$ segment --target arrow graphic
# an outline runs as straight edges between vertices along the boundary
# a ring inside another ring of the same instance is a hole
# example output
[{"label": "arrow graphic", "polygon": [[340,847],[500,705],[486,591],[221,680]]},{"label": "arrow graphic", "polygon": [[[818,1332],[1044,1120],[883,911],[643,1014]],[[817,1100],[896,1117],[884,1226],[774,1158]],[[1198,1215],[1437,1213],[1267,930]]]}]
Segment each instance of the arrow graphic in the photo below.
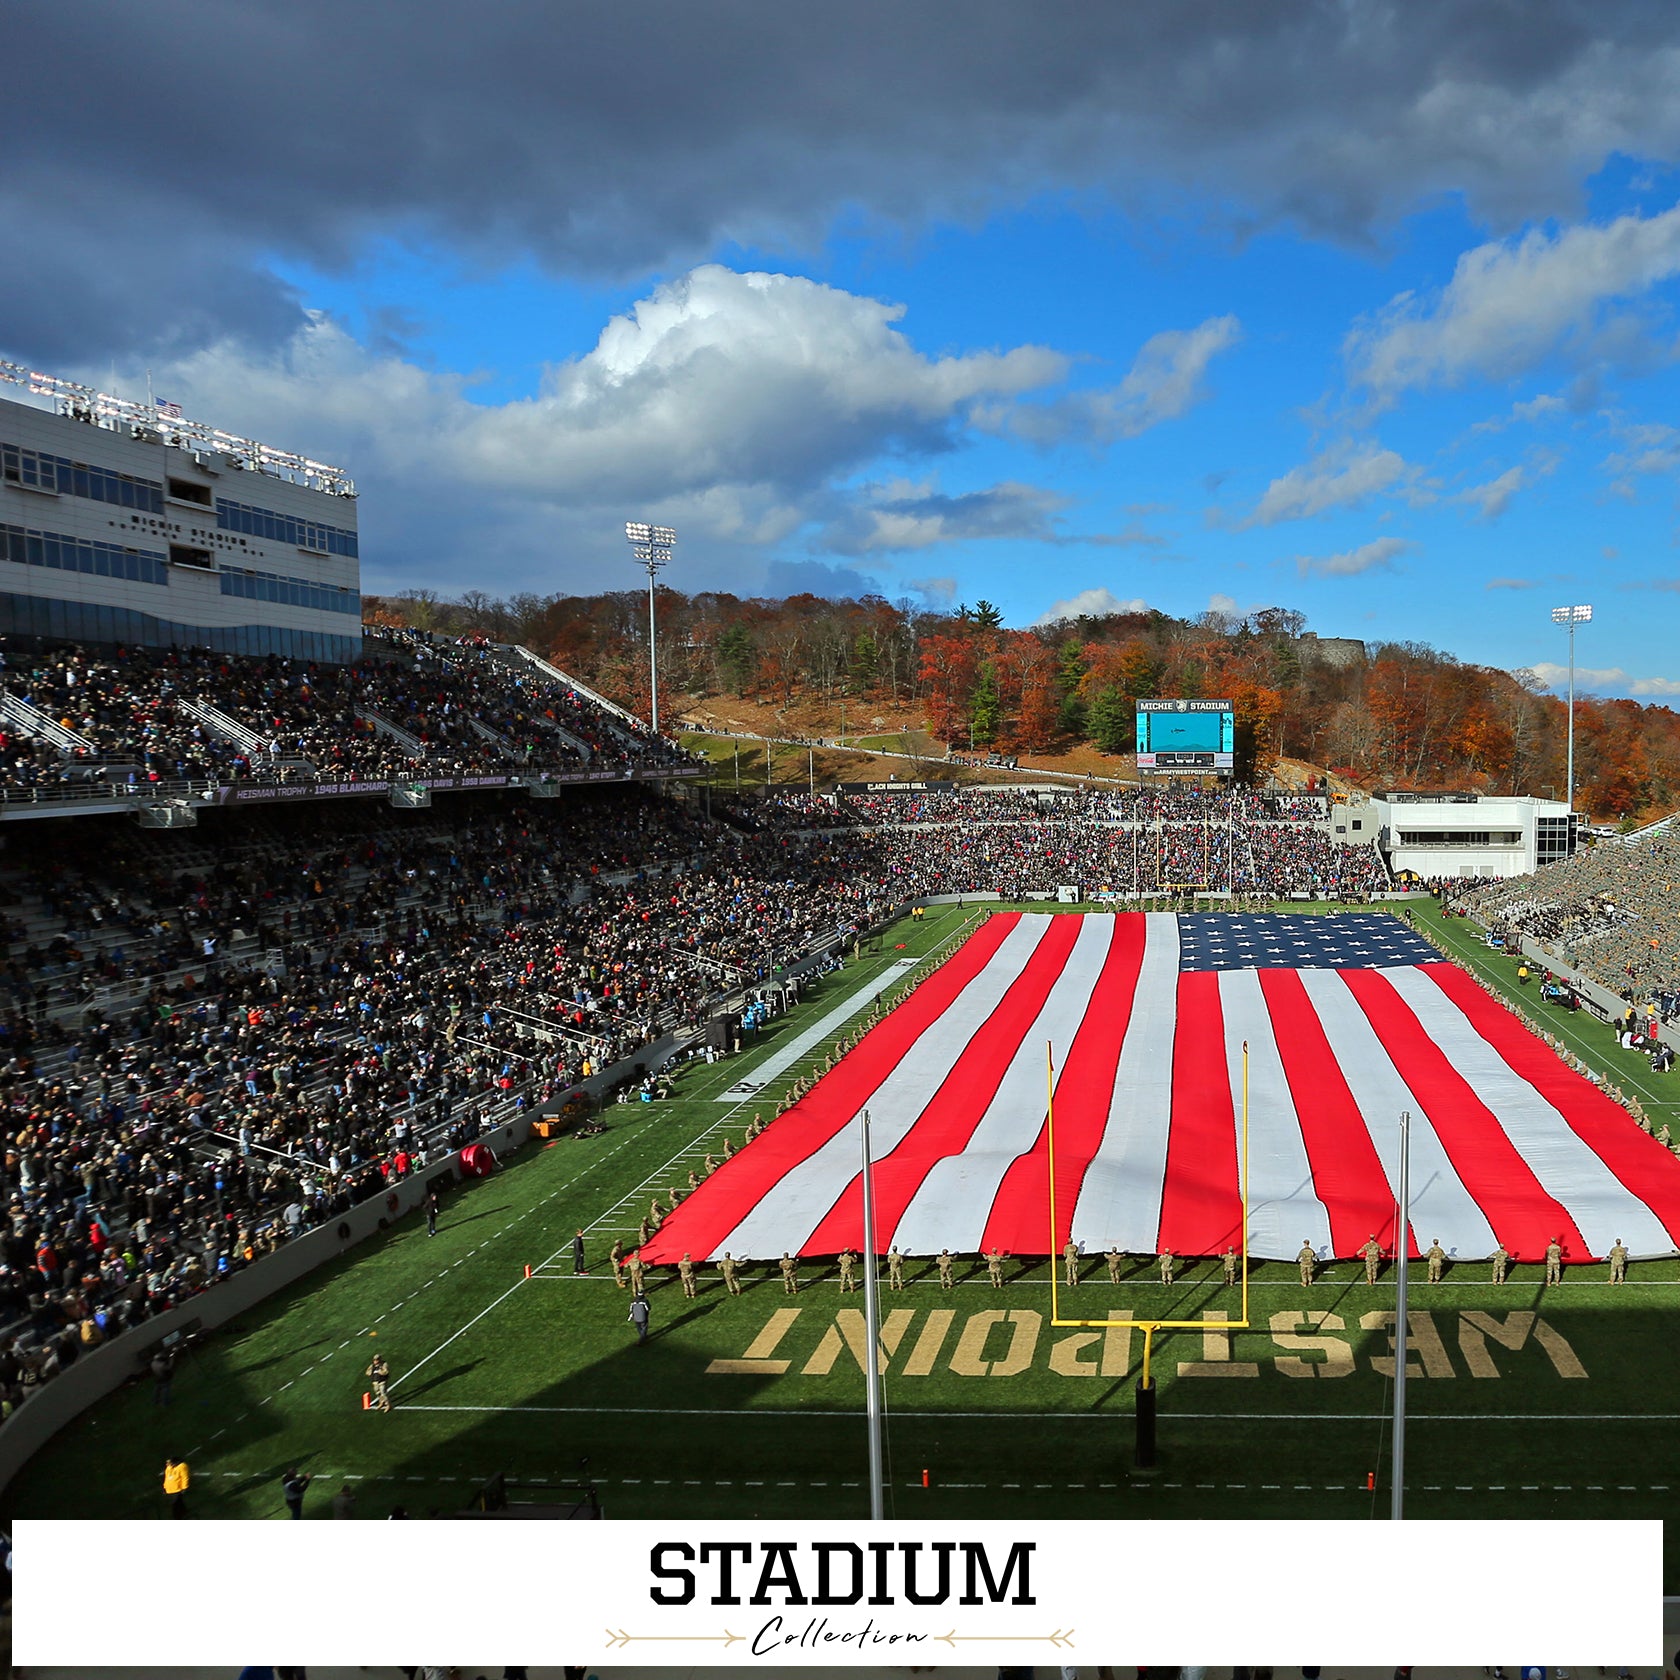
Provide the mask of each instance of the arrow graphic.
[{"label": "arrow graphic", "polygon": [[616,1631],[609,1627],[605,1631],[608,1637],[608,1649],[621,1648],[631,1643],[674,1642],[722,1643],[727,1648],[734,1643],[741,1641],[744,1637],[725,1630],[719,1635],[707,1636],[655,1636],[633,1635],[621,1629]]},{"label": "arrow graphic", "polygon": [[1071,1648],[1073,1629],[1054,1631],[1048,1636],[1001,1636],[997,1635],[965,1636],[958,1635],[953,1631],[945,1636],[934,1636],[936,1640],[954,1648],[955,1643],[966,1642],[995,1643],[1011,1642],[1048,1643],[1055,1647],[1065,1646]]}]

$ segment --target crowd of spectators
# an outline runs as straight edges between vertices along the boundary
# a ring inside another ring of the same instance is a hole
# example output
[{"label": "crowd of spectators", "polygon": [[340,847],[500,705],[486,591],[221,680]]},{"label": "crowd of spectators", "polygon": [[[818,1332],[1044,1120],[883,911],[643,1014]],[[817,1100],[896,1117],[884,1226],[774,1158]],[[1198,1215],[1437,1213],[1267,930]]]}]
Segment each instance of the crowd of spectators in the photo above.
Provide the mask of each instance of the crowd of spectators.
[{"label": "crowd of spectators", "polygon": [[0,1322],[27,1323],[29,1334],[0,1365],[0,1406],[105,1335],[170,1304],[477,1136],[483,1126],[566,1093],[673,1027],[699,1025],[715,996],[763,982],[816,942],[878,909],[831,844],[783,839],[768,848],[655,795],[621,787],[516,806],[494,796],[458,801],[448,821],[405,818],[364,803],[228,819],[221,842],[78,822],[28,826],[9,851],[4,890],[16,900],[0,988],[0,1118],[11,1197],[1,1238]]},{"label": "crowd of spectators", "polygon": [[[621,785],[552,801],[465,794],[428,816],[358,801],[213,814],[185,835],[69,819],[13,826],[0,872],[0,1124],[9,1199],[0,1228],[0,1323],[23,1329],[0,1353],[0,1411],[104,1337],[189,1295],[534,1105],[555,1105],[603,1070],[634,1068],[636,1052],[673,1029],[698,1028],[723,995],[750,995],[795,961],[923,894],[991,891],[1013,898],[1070,884],[1123,893],[1321,891],[1354,898],[1385,884],[1374,852],[1331,842],[1320,802],[1170,790],[820,798],[795,794],[705,817],[700,804]],[[555,693],[545,678],[509,670],[484,647],[424,648],[373,673],[179,654],[144,657],[155,711],[193,693],[282,737],[283,752],[324,759],[329,740],[381,752],[388,737],[356,737],[352,708],[378,711],[442,756],[500,742],[516,753],[570,734],[590,758],[664,747],[632,736],[594,706],[536,724],[534,706]],[[13,660],[6,678],[78,723],[130,733],[143,683],[113,691],[101,660],[66,649],[44,666]]]},{"label": "crowd of spectators", "polygon": [[850,843],[878,879],[907,895],[996,891],[1008,898],[1074,885],[1091,892],[1154,897],[1209,890],[1265,899],[1306,893],[1355,900],[1389,888],[1389,874],[1374,844],[1343,846],[1331,834],[1324,798],[1263,790],[1149,787],[1111,790],[960,789],[820,795],[793,793],[730,802],[725,819],[751,831],[791,835],[857,831]]},{"label": "crowd of spectators", "polygon": [[[0,789],[31,790],[38,796],[64,784],[109,782],[128,787],[183,782],[225,783],[255,777],[281,781],[373,781],[479,773],[540,774],[676,766],[694,762],[671,743],[479,640],[451,642],[408,631],[369,632],[366,657],[350,665],[228,655],[202,649],[20,647],[0,637],[0,686],[84,743],[61,748],[7,719],[0,737]],[[191,708],[195,703],[212,707],[240,728],[222,731]]]},{"label": "crowd of spectators", "polygon": [[1507,880],[1446,882],[1441,889],[1455,904],[1472,909],[1491,926],[1538,940],[1557,960],[1582,971],[1624,998],[1652,998],[1666,1019],[1680,1013],[1680,836],[1663,826],[1642,835],[1603,840],[1533,874]]}]

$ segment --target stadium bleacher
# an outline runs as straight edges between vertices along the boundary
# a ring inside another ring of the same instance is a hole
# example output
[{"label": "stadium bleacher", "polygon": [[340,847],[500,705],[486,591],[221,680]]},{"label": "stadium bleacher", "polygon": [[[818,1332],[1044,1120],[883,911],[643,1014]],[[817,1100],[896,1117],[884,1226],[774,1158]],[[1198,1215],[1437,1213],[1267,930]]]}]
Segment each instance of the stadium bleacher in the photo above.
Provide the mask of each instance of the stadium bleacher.
[{"label": "stadium bleacher", "polygon": [[[703,807],[641,786],[585,787],[558,801],[469,792],[434,816],[355,799],[232,807],[179,834],[66,816],[9,825],[0,871],[0,1082],[9,1182],[0,1319],[15,1332],[0,1355],[0,1409],[13,1406],[86,1347],[192,1294],[519,1114],[547,1107],[674,1029],[699,1031],[716,1007],[915,898],[949,892],[1048,893],[1072,881],[1118,893],[1367,894],[1388,884],[1375,851],[1332,844],[1321,799],[1166,789],[1048,795],[1020,791],[781,797]],[[695,767],[687,754],[517,649],[390,631],[353,667],[177,650],[0,647],[0,793],[52,802],[76,787],[374,787],[412,776],[648,776]]]}]

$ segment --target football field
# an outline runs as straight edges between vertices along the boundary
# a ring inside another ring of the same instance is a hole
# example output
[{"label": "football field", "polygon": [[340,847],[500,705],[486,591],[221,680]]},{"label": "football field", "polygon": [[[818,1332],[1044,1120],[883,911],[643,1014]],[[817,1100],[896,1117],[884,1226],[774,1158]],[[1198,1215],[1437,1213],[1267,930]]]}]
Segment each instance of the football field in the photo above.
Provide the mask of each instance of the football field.
[{"label": "football field", "polygon": [[[806,1261],[794,1296],[770,1265],[748,1269],[738,1299],[705,1267],[693,1301],[664,1273],[651,1290],[652,1336],[639,1346],[604,1256],[664,1193],[816,1066],[886,980],[888,1002],[915,960],[958,932],[972,912],[950,908],[900,925],[735,1059],[685,1072],[673,1101],[609,1108],[604,1136],[533,1144],[497,1176],[451,1196],[435,1239],[410,1220],[256,1310],[183,1360],[166,1410],[139,1381],[62,1433],[8,1489],[9,1516],[164,1517],[163,1455],[187,1457],[198,1517],[284,1517],[279,1477],[295,1465],[315,1475],[305,1515],[326,1517],[329,1495],[350,1484],[362,1517],[458,1511],[491,1476],[505,1476],[515,1499],[582,1479],[595,1484],[608,1517],[865,1515],[861,1293],[843,1293],[832,1265]],[[1137,1255],[1114,1286],[1095,1256],[1062,1316],[1190,1319],[1201,1327],[1156,1336],[1160,1459],[1151,1476],[1132,1470],[1132,1412],[1142,1333],[1054,1327],[1046,1265],[1012,1260],[997,1290],[976,1257],[964,1256],[947,1291],[928,1260],[910,1263],[905,1290],[881,1294],[889,1516],[1126,1516],[1386,1517],[1393,1273],[1368,1286],[1359,1263],[1332,1263],[1306,1288],[1289,1261],[1252,1269],[1248,1328],[1216,1262],[1196,1262],[1163,1287],[1152,1256]],[[1485,1262],[1456,1266],[1434,1287],[1414,1268],[1406,1507],[1412,1516],[1665,1516],[1680,1481],[1680,1259],[1641,1262],[1613,1289],[1602,1266],[1575,1269],[1553,1290],[1531,1264],[1491,1287]],[[1664,1082],[1613,1046],[1607,1028],[1548,1011],[1545,1023],[1641,1098],[1658,1123],[1676,1118]],[[1431,927],[1514,995],[1514,970],[1476,945],[1468,923]],[[391,1415],[363,1411],[364,1367],[378,1349],[397,1375]],[[590,1271],[573,1276],[570,1241],[584,1228]],[[1680,1585],[1672,1546],[1667,1590]]]}]

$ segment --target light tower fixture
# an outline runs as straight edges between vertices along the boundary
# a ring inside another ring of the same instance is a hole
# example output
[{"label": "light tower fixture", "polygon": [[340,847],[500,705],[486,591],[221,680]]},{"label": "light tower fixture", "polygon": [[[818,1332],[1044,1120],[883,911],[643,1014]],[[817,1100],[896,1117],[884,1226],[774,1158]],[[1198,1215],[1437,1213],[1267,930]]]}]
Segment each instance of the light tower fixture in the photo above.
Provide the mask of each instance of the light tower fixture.
[{"label": "light tower fixture", "polygon": [[676,542],[676,534],[673,529],[640,522],[626,522],[625,532],[635,558],[646,570],[648,579],[649,639],[651,721],[654,734],[659,734],[659,705],[657,687],[655,588],[657,572],[669,562]]},{"label": "light tower fixture", "polygon": [[1572,814],[1574,806],[1574,707],[1575,671],[1574,638],[1576,625],[1592,621],[1593,611],[1591,604],[1555,607],[1550,614],[1553,622],[1567,627],[1568,637],[1567,769],[1566,774],[1567,808]]}]

